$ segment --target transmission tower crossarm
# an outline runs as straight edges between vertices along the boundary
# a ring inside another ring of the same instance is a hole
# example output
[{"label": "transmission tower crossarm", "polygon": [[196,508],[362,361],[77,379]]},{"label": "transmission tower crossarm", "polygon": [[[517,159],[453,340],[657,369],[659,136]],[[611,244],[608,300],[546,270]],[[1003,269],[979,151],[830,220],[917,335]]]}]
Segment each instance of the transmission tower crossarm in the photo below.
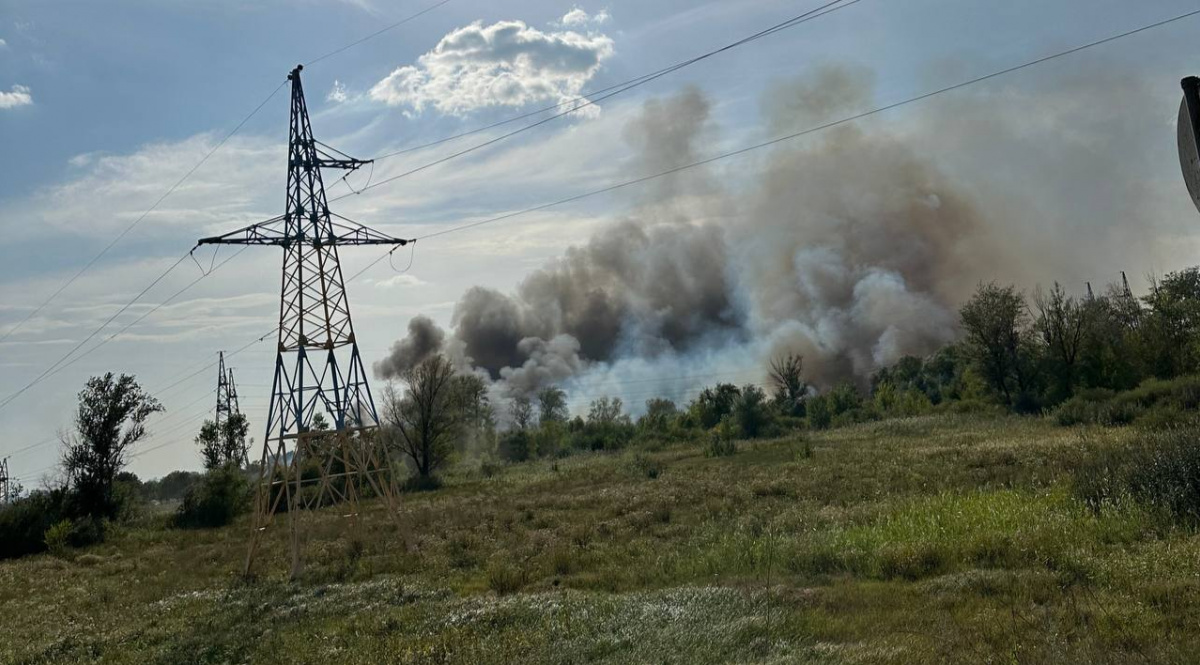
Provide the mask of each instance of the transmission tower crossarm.
[{"label": "transmission tower crossarm", "polygon": [[286,215],[251,225],[217,236],[199,239],[197,246],[226,244],[233,245],[289,246],[296,243],[318,246],[341,245],[392,245],[403,246],[409,243],[410,239],[396,238],[327,210],[326,213],[340,221],[330,220],[327,226],[328,232],[320,236],[314,236],[310,225],[294,225],[299,231],[299,235],[288,235],[285,225],[279,224],[287,219]]}]

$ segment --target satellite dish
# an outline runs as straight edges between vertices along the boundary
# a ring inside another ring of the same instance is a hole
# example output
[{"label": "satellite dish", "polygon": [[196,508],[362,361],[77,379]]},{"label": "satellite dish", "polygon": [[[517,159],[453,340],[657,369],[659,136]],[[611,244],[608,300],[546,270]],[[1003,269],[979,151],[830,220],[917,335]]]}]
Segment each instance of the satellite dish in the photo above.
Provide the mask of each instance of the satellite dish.
[{"label": "satellite dish", "polygon": [[1190,77],[1183,80],[1184,97],[1180,109],[1178,123],[1178,147],[1183,176],[1192,200],[1200,212],[1200,150],[1198,144],[1200,137],[1196,132],[1200,127],[1200,79]]}]

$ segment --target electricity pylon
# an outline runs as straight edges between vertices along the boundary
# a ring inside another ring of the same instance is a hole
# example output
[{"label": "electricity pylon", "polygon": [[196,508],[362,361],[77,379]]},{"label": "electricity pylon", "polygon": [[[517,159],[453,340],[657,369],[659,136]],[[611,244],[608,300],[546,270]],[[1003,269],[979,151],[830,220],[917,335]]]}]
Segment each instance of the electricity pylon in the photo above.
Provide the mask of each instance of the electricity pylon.
[{"label": "electricity pylon", "polygon": [[10,477],[8,463],[8,458],[5,458],[0,461],[0,503],[8,504],[11,499]]},{"label": "electricity pylon", "polygon": [[[377,435],[378,417],[355,336],[337,248],[343,245],[405,245],[409,241],[389,236],[329,211],[321,169],[355,170],[370,162],[352,158],[314,139],[300,77],[301,65],[290,72],[291,98],[286,209],[284,215],[222,235],[200,240],[198,244],[268,245],[284,248],[277,358],[262,458],[251,542],[245,564],[246,574],[252,570],[260,536],[284,502],[288,517],[293,577],[300,573],[299,512],[326,505],[326,500],[351,504],[343,513],[356,519],[358,495],[367,487],[385,501],[389,513],[398,520],[396,487],[385,446]],[[323,413],[332,419],[332,431],[314,430],[314,419]],[[317,478],[303,479],[305,467],[316,470]],[[315,490],[303,486],[315,483]]]},{"label": "electricity pylon", "polygon": [[227,373],[224,361],[223,350],[219,354],[217,396],[217,400],[215,414],[215,421],[219,431],[223,415],[226,421],[233,414],[232,405],[230,399],[230,375]]},{"label": "electricity pylon", "polygon": [[[234,381],[232,368],[227,369],[224,362],[223,351],[220,351],[219,357],[217,396],[217,402],[215,412],[215,421],[218,437],[228,437],[232,439],[233,430],[226,432],[222,427],[222,415],[226,423],[234,416],[241,416],[236,387]],[[237,454],[237,463],[248,466],[248,451],[244,439]]]}]

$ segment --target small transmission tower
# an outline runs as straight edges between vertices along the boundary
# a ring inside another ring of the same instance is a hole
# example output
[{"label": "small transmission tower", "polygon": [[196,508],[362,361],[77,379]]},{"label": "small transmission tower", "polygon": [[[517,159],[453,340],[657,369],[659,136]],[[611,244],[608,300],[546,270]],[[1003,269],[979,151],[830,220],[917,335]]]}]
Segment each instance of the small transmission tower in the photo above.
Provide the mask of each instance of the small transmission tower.
[{"label": "small transmission tower", "polygon": [[[232,416],[241,416],[236,387],[233,376],[233,370],[225,366],[223,351],[220,351],[219,356],[217,396],[217,402],[215,412],[215,423],[217,428],[218,436],[229,436],[232,440],[232,431],[226,432],[222,426],[222,416],[227,424]],[[248,453],[246,445],[243,441],[237,454],[237,461],[243,465],[248,465]]]},{"label": "small transmission tower", "polygon": [[219,431],[223,415],[226,422],[234,412],[230,398],[230,384],[231,374],[227,373],[224,360],[223,350],[219,354],[218,380],[217,391],[217,400],[215,414],[215,420]]},{"label": "small transmission tower", "polygon": [[[199,244],[269,245],[283,248],[283,262],[277,357],[262,457],[251,541],[244,572],[252,569],[260,535],[283,504],[288,516],[293,577],[300,572],[299,512],[327,504],[328,500],[352,504],[344,513],[356,517],[358,494],[367,487],[386,502],[389,513],[398,520],[395,482],[385,447],[376,433],[378,418],[354,332],[337,248],[346,245],[406,245],[409,241],[389,236],[329,211],[321,169],[355,170],[370,162],[352,158],[314,139],[301,82],[301,65],[290,72],[291,96],[286,208],[284,215],[222,235],[200,240]],[[332,431],[314,431],[314,420],[323,413],[332,418]],[[303,480],[305,466],[317,468],[317,478]],[[307,483],[316,483],[316,491],[304,491]]]},{"label": "small transmission tower", "polygon": [[7,504],[12,499],[11,492],[11,481],[8,464],[8,458],[0,459],[0,503]]}]

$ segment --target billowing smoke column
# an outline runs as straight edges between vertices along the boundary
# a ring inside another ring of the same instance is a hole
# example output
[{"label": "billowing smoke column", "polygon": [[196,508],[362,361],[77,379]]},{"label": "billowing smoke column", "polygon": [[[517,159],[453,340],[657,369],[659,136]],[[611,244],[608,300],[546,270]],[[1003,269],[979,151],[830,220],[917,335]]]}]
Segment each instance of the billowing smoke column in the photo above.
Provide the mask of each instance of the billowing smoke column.
[{"label": "billowing smoke column", "polygon": [[[510,294],[479,286],[469,290],[455,307],[449,339],[426,318],[412,321],[408,334],[375,369],[388,378],[440,347],[458,362],[487,372],[503,395],[525,394],[554,383],[580,396],[621,395],[635,409],[650,394],[681,398],[716,380],[755,381],[772,355],[787,351],[803,353],[808,379],[824,387],[843,380],[865,381],[873,371],[908,354],[926,354],[956,337],[956,306],[976,284],[973,275],[988,274],[985,228],[966,196],[902,140],[845,126],[812,137],[804,144],[779,147],[758,162],[741,159],[738,192],[728,191],[713,174],[697,171],[654,181],[629,215],[530,275]],[[649,102],[625,136],[640,153],[638,168],[651,174],[701,158],[696,148],[711,131],[708,102],[691,89],[668,100]],[[774,90],[765,100],[773,135],[810,127],[867,104],[870,79],[858,72],[830,67],[812,81]]]}]

